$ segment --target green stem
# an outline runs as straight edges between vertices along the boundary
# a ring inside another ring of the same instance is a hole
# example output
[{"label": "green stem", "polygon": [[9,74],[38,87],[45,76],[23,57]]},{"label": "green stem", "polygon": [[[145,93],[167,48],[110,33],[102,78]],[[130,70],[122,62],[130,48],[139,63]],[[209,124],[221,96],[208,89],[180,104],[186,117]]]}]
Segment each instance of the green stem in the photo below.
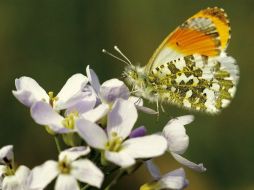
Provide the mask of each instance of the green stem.
[{"label": "green stem", "polygon": [[121,168],[115,177],[104,190],[110,190],[111,187],[115,185],[120,178],[125,174],[125,170],[122,169]]},{"label": "green stem", "polygon": [[57,137],[58,136],[54,136],[55,143],[59,154],[61,152],[61,148],[60,143]]},{"label": "green stem", "polygon": [[88,184],[86,185],[79,190],[85,190],[89,188],[91,186]]}]

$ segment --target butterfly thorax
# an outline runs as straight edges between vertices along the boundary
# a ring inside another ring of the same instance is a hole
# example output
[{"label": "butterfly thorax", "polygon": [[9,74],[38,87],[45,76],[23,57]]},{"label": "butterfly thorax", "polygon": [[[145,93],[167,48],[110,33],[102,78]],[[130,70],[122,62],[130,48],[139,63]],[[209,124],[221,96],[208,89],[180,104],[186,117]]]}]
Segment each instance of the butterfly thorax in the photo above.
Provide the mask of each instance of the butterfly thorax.
[{"label": "butterfly thorax", "polygon": [[146,68],[145,67],[135,66],[131,65],[131,66],[126,67],[124,72],[123,74],[125,78],[126,83],[130,86],[132,87],[132,93],[139,97],[142,97],[149,100],[153,102],[157,102],[159,99],[158,93],[155,80],[157,79],[153,77],[153,76],[146,72]]}]

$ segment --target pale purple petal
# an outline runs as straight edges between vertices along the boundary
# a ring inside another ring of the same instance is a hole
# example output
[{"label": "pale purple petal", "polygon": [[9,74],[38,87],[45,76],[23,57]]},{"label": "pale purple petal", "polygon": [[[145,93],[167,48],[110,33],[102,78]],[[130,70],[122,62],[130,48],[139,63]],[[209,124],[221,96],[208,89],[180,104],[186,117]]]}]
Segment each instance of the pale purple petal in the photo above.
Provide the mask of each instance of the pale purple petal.
[{"label": "pale purple petal", "polygon": [[97,94],[99,93],[100,87],[100,83],[98,78],[95,72],[91,69],[90,68],[89,64],[86,69],[86,72],[89,82],[92,86]]},{"label": "pale purple petal", "polygon": [[161,190],[162,189],[170,189],[181,190],[187,186],[188,185],[188,181],[185,177],[185,173],[183,169],[182,168],[178,168],[180,169],[175,170],[164,175],[162,177],[159,181]]},{"label": "pale purple petal", "polygon": [[92,122],[96,122],[97,121],[105,116],[106,116],[110,109],[108,104],[101,104],[99,105],[95,108],[89,111],[82,114],[81,113],[81,117],[82,117]]},{"label": "pale purple petal", "polygon": [[137,110],[148,114],[152,114],[153,115],[158,114],[158,112],[150,108],[143,106],[143,99],[139,97],[131,96],[127,99],[130,101],[136,106]]},{"label": "pale purple petal", "polygon": [[184,127],[180,122],[180,125],[177,121],[179,120],[174,119],[174,121],[170,120],[170,121],[164,128],[162,133],[165,138],[167,139],[168,143],[168,147],[169,151],[174,152],[178,154],[183,154],[186,150],[188,148],[189,142],[189,137],[186,133],[186,131]]},{"label": "pale purple petal", "polygon": [[102,99],[109,103],[116,101],[116,99],[120,98],[124,99],[128,99],[130,92],[129,94],[129,90],[125,84],[121,81],[117,79],[110,79],[102,84],[100,88],[100,95]]},{"label": "pale purple petal", "polygon": [[145,136],[147,132],[147,130],[144,126],[140,126],[142,127],[139,127],[135,129],[132,131],[131,132],[129,136],[129,138],[133,138]]},{"label": "pale purple petal", "polygon": [[15,84],[16,88],[17,89],[12,91],[13,95],[23,104],[28,107],[31,107],[33,103],[44,100],[44,101],[48,102],[49,100],[48,94],[45,91],[35,80],[29,77],[27,77],[23,76],[18,79],[15,79]]},{"label": "pale purple petal", "polygon": [[0,149],[0,164],[6,164],[6,161],[10,163],[11,162],[12,162],[14,157],[13,150],[13,145],[7,145],[5,146]]},{"label": "pale purple petal", "polygon": [[48,161],[47,161],[43,164],[32,169],[30,177],[30,188],[34,189],[39,188],[44,188],[59,174],[58,167],[58,163],[55,161],[50,161],[52,160]]},{"label": "pale purple petal", "polygon": [[183,164],[183,165],[188,167],[196,171],[201,172],[205,172],[206,170],[206,169],[203,165],[202,163],[198,164],[196,164],[190,161],[178,154],[174,153],[171,152],[172,156],[181,164]]},{"label": "pale purple petal", "polygon": [[113,152],[105,151],[105,156],[107,160],[123,168],[127,168],[135,164],[135,159],[134,159],[126,153],[121,151],[117,152]]},{"label": "pale purple petal", "polygon": [[75,178],[71,175],[64,174],[60,174],[57,179],[55,185],[55,190],[80,190],[79,185]]},{"label": "pale purple petal", "polygon": [[50,105],[44,102],[36,102],[31,108],[31,115],[35,122],[41,125],[45,125],[49,127],[52,130],[57,133],[65,133],[69,132],[69,130],[63,126],[62,122],[64,119],[61,115],[56,112]]},{"label": "pale purple petal", "polygon": [[67,106],[71,106],[71,104],[73,105],[79,100],[83,98],[82,92],[81,91],[85,84],[86,85],[88,82],[88,78],[82,74],[80,74],[78,73],[71,76],[67,81],[61,90],[57,95],[58,99],[56,102],[55,106],[58,110],[67,108]]},{"label": "pale purple petal", "polygon": [[129,139],[125,141],[122,145],[122,151],[134,158],[150,158],[159,156],[163,154],[167,148],[167,142],[164,137],[163,137],[159,135],[151,135],[147,136]]},{"label": "pale purple petal", "polygon": [[106,134],[103,129],[98,126],[97,124],[93,123],[92,122],[85,119],[78,119],[76,122],[76,126],[78,134],[85,140],[88,145],[94,148],[100,149],[104,149],[108,139]]},{"label": "pale purple petal", "polygon": [[104,177],[104,175],[101,171],[94,163],[87,159],[81,159],[73,162],[71,166],[72,168],[71,173],[74,177],[80,181],[96,187],[99,188],[101,187]]},{"label": "pale purple petal", "polygon": [[158,112],[150,108],[142,106],[138,106],[136,105],[137,110],[138,110],[144,113],[154,115],[158,114]]},{"label": "pale purple petal", "polygon": [[[76,103],[76,104],[70,107],[69,106],[67,110],[66,111],[67,116],[69,114],[67,113],[74,112],[78,112],[80,114],[84,113],[91,110],[95,107],[97,99],[97,98],[95,94],[89,94],[91,95],[87,95]],[[85,91],[84,93],[86,93]]]},{"label": "pale purple petal", "polygon": [[118,135],[124,139],[129,135],[136,121],[138,116],[137,111],[133,103],[129,102],[128,100],[118,99],[114,104],[111,112],[109,113],[108,118],[107,130],[109,137],[112,135],[112,132],[116,132]]},{"label": "pale purple petal", "polygon": [[82,156],[84,156],[88,154],[89,154],[90,150],[90,148],[88,147],[82,146],[78,146],[80,147],[74,147],[67,149],[63,151],[59,154],[59,160],[63,160],[66,156],[68,159],[68,160],[73,161],[77,159]]},{"label": "pale purple petal", "polygon": [[155,181],[156,180],[157,180],[161,178],[161,176],[159,168],[154,164],[152,160],[149,160],[145,162],[147,168],[149,172]]},{"label": "pale purple petal", "polygon": [[131,96],[127,99],[137,106],[143,106],[143,99],[139,97],[133,96]]}]

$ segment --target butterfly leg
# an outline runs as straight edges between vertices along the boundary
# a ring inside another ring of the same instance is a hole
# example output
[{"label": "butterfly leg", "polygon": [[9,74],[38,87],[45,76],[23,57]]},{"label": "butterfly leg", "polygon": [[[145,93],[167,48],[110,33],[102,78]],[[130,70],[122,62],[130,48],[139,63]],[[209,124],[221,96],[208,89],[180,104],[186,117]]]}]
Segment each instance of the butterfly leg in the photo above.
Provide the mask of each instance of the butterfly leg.
[{"label": "butterfly leg", "polygon": [[157,110],[156,108],[157,112],[157,116],[159,117],[159,99],[157,99],[156,104]]},{"label": "butterfly leg", "polygon": [[162,112],[165,112],[165,110],[162,104],[162,102],[160,105]]}]

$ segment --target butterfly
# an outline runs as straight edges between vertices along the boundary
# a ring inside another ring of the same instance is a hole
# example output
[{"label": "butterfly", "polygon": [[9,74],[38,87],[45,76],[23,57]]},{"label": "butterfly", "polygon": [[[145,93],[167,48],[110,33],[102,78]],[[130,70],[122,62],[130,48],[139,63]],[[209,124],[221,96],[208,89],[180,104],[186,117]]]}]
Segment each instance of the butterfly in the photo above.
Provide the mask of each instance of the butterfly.
[{"label": "butterfly", "polygon": [[157,110],[159,104],[165,102],[189,109],[198,111],[202,111],[210,113],[218,113],[230,103],[235,94],[237,85],[239,78],[239,68],[234,58],[227,55],[226,51],[231,35],[231,30],[229,21],[227,15],[223,9],[216,7],[203,9],[188,19],[167,36],[155,51],[148,63],[145,67],[135,66],[127,59],[128,64],[123,74],[127,83],[132,87],[135,95],[157,103]]}]

